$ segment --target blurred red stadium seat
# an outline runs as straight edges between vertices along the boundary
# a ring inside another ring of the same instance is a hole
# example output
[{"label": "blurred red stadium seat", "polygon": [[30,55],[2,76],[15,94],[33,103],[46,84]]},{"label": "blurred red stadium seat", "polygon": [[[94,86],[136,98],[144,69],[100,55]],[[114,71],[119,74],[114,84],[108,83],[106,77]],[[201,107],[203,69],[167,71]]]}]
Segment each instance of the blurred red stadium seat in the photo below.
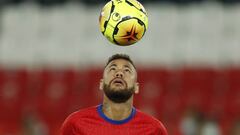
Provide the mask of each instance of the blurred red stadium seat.
[{"label": "blurred red stadium seat", "polygon": [[181,85],[180,86],[182,90],[181,90],[183,102],[184,102],[185,106],[194,106],[200,109],[200,110],[204,110],[207,108],[205,108],[208,103],[210,99],[210,94],[211,96],[214,86],[214,81],[216,77],[215,74],[216,76],[215,70],[210,68],[184,68],[179,70],[180,74]]},{"label": "blurred red stadium seat", "polygon": [[168,70],[164,68],[160,69],[156,68],[157,69],[150,69],[140,70],[138,74],[138,81],[140,86],[140,90],[139,94],[136,95],[135,103],[136,107],[138,107],[143,110],[155,116],[160,116],[162,111],[160,110],[163,108],[162,106],[164,99],[163,97],[165,92],[166,92],[168,85],[168,81],[170,76]]},{"label": "blurred red stadium seat", "polygon": [[227,70],[226,69],[227,78],[229,85],[228,90],[229,88],[227,95],[226,105],[227,110],[226,110],[229,116],[234,118],[239,117],[240,111],[240,68],[231,68]]},{"label": "blurred red stadium seat", "polygon": [[35,92],[33,95],[34,95],[33,102],[36,110],[42,118],[43,119],[49,122],[61,121],[67,116],[70,103],[71,93],[74,85],[75,79],[74,73],[72,71],[61,69],[43,69],[45,70],[38,71],[33,74],[35,74],[32,80],[34,84],[37,84],[36,87],[33,84],[33,88]]},{"label": "blurred red stadium seat", "polygon": [[[89,78],[92,76],[89,76],[89,71],[87,70],[77,70],[79,71],[75,71],[74,73],[76,77],[75,83],[73,84],[73,88],[71,92],[70,99],[70,105],[68,109],[69,111],[69,113],[71,113],[80,109],[88,106],[89,105],[88,103],[89,97],[92,95],[88,94],[91,93],[90,90],[90,85],[92,85],[92,82],[89,81]],[[91,98],[92,99],[94,97],[91,97]]]},{"label": "blurred red stadium seat", "polygon": [[1,71],[0,88],[0,96],[1,94],[0,102],[0,106],[1,110],[0,119],[4,121],[4,120],[9,121],[20,121],[23,109],[24,109],[24,101],[26,98],[26,89],[28,88],[27,79],[27,74],[26,70],[18,69],[6,69],[8,70],[3,70]]}]

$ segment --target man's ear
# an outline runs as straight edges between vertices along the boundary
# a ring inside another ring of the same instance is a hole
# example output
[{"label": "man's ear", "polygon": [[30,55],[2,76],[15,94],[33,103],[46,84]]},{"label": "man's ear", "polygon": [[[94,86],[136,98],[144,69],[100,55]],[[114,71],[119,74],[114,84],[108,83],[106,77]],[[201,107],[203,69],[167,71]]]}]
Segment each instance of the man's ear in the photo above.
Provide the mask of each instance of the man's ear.
[{"label": "man's ear", "polygon": [[102,90],[103,90],[103,79],[100,79],[99,85],[99,89]]},{"label": "man's ear", "polygon": [[135,91],[134,89],[135,94],[138,94],[139,92],[139,83],[137,81],[135,84]]}]

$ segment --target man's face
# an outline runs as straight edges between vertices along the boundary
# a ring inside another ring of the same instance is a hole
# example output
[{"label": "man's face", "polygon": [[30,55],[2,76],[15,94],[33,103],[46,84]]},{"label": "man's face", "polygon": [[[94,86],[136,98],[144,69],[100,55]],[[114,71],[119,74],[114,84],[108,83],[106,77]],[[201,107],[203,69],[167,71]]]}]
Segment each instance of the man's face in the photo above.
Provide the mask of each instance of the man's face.
[{"label": "man's face", "polygon": [[138,93],[138,85],[136,81],[137,81],[137,74],[135,69],[132,64],[128,61],[123,59],[118,59],[111,61],[106,67],[104,71],[103,78],[101,83],[100,89],[103,89],[104,92],[107,97],[114,102],[118,103],[122,103],[127,101],[134,93]]}]

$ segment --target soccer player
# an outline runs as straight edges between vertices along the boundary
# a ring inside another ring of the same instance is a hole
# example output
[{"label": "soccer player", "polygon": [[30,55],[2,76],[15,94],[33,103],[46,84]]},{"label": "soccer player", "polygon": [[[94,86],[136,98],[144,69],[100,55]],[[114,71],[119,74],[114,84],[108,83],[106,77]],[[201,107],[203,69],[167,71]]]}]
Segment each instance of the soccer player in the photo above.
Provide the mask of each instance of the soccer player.
[{"label": "soccer player", "polygon": [[114,54],[107,62],[103,73],[103,77],[100,81],[99,89],[103,91],[103,103],[97,106],[92,107],[80,110],[71,114],[65,121],[62,126],[61,131],[61,135],[167,135],[167,132],[163,124],[158,120],[153,117],[146,114],[137,109],[133,105],[133,95],[139,93],[139,85],[137,82],[137,72],[135,66],[133,62],[128,55],[124,54]]}]

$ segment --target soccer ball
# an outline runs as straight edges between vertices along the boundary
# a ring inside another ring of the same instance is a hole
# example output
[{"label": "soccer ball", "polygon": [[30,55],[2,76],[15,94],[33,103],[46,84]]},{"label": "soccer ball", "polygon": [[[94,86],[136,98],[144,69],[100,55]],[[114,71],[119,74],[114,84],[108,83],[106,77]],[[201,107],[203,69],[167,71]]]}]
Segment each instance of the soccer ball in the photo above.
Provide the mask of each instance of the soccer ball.
[{"label": "soccer ball", "polygon": [[122,46],[128,46],[133,44],[139,41],[144,35],[147,29],[148,25],[148,17],[144,7],[143,8],[142,4],[135,0],[111,0],[104,6],[101,12],[99,19],[100,29],[103,35],[111,42],[117,45]]}]

